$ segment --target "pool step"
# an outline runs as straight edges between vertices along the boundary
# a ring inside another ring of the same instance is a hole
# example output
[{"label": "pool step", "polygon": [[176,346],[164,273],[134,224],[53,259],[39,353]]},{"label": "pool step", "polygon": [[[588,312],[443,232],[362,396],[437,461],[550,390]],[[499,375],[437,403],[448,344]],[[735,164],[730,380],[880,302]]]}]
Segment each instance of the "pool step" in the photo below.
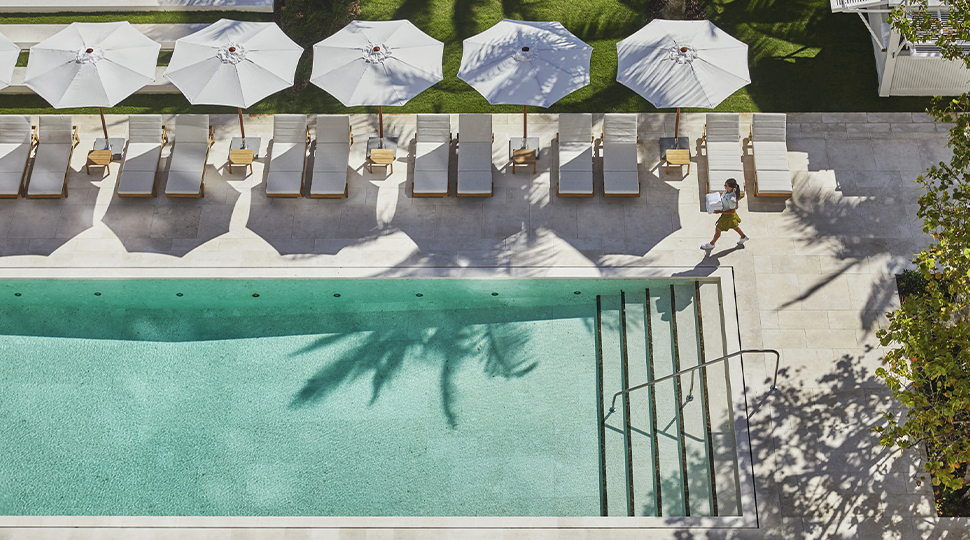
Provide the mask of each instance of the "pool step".
[{"label": "pool step", "polygon": [[730,391],[724,363],[618,397],[614,412],[609,412],[614,393],[726,354],[718,283],[684,282],[639,290],[622,290],[618,296],[598,296],[598,321],[597,346],[601,403],[604,421],[601,426],[602,515],[615,516],[699,516],[738,515],[738,480]]}]

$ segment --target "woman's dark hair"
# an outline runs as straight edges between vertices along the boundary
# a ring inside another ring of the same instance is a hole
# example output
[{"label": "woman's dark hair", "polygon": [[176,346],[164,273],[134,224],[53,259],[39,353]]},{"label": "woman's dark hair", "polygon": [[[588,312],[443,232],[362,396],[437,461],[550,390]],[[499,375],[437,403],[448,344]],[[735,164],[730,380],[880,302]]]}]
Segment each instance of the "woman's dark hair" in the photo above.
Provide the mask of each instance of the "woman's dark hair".
[{"label": "woman's dark hair", "polygon": [[740,188],[737,182],[734,178],[729,178],[725,183],[730,187],[731,187],[734,192],[740,194],[741,192]]}]

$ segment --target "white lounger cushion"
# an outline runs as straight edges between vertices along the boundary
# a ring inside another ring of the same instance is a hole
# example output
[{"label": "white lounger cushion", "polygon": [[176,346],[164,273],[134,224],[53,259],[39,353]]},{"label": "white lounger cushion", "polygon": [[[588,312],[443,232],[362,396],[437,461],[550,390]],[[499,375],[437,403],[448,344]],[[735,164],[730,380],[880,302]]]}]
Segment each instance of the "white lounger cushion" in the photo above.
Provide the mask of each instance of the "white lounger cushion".
[{"label": "white lounger cushion", "polygon": [[274,119],[273,140],[269,150],[270,157],[269,168],[267,175],[266,190],[266,195],[286,195],[297,196],[302,193],[303,177],[307,144],[307,115],[293,114],[275,114]]},{"label": "white lounger cushion", "polygon": [[347,191],[347,172],[350,150],[350,120],[348,115],[318,115],[316,122],[316,142],[314,152],[314,162],[311,180],[310,191],[311,196],[343,196]]},{"label": "white lounger cushion", "polygon": [[559,119],[558,148],[559,172],[558,193],[568,195],[593,195],[592,164],[592,115],[588,113],[579,114],[560,114]]},{"label": "white lounger cushion", "polygon": [[781,170],[785,171],[789,170],[789,166],[787,156],[787,145],[783,142],[760,142],[754,139],[752,146],[755,167],[756,171],[769,170]]},{"label": "white lounger cushion", "polygon": [[711,113],[706,115],[706,145],[709,192],[724,192],[724,184],[726,180],[733,178],[743,185],[744,173],[741,157],[740,136],[740,116],[735,113]]},{"label": "white lounger cushion", "polygon": [[73,140],[72,117],[68,115],[41,115],[39,118],[38,135],[39,140],[27,192],[28,196],[36,197],[41,196],[53,196],[58,197],[63,194],[68,169],[73,148]]},{"label": "white lounger cushion", "polygon": [[24,116],[4,115],[0,117],[0,196],[18,196],[31,146],[31,126],[29,117]]},{"label": "white lounger cushion", "polygon": [[446,114],[418,114],[417,119],[415,153],[413,193],[420,195],[446,195],[448,191],[448,172],[450,152],[450,116]]},{"label": "white lounger cushion", "polygon": [[591,171],[581,171],[559,170],[558,193],[561,195],[591,195],[593,192],[593,179]]},{"label": "white lounger cushion", "polygon": [[129,142],[125,154],[122,171],[119,181],[118,190],[118,195],[153,195],[157,170],[161,149],[161,144],[160,140],[154,143],[143,143]]},{"label": "white lounger cushion", "polygon": [[633,113],[626,114],[604,114],[604,129],[602,141],[602,149],[604,172],[604,195],[639,195],[637,143],[637,114]]},{"label": "white lounger cushion", "polygon": [[173,195],[197,195],[201,193],[208,148],[208,143],[198,143],[176,142],[172,154],[171,161],[165,193]]},{"label": "white lounger cushion", "polygon": [[457,194],[462,195],[491,195],[493,191],[492,168],[492,116],[487,114],[459,114],[458,183]]},{"label": "white lounger cushion", "polygon": [[753,141],[768,142],[786,142],[786,128],[787,116],[783,113],[755,113],[752,118],[752,137]]},{"label": "white lounger cushion", "polygon": [[28,188],[28,195],[33,197],[42,196],[61,196],[63,193],[67,170],[69,165],[73,144],[51,143],[40,143],[37,148]]},{"label": "white lounger cushion", "polygon": [[740,116],[736,113],[710,113],[706,115],[706,140],[708,143],[712,141],[717,142],[738,142],[740,138]]},{"label": "white lounger cushion", "polygon": [[135,115],[128,118],[128,137],[129,141],[125,153],[117,190],[118,194],[123,196],[128,195],[149,196],[154,194],[156,176],[162,145],[162,124],[160,115]]},{"label": "white lounger cushion", "polygon": [[764,171],[757,171],[757,186],[759,194],[792,194],[792,184],[791,173],[787,170],[766,170]]}]

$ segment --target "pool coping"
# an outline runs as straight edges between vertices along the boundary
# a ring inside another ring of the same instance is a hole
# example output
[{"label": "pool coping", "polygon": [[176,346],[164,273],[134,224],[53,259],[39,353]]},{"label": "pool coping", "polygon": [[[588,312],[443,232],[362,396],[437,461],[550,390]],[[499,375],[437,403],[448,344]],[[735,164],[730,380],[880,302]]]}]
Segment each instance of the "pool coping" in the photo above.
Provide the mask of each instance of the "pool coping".
[{"label": "pool coping", "polygon": [[[352,517],[325,516],[321,517],[131,516],[0,516],[0,528],[123,528],[264,529],[268,528],[491,529],[685,529],[689,528],[720,529],[758,528],[759,523],[749,428],[742,355],[742,361],[727,361],[734,415],[734,426],[737,451],[741,516],[705,517]],[[388,268],[372,267],[330,268],[318,267],[282,268],[278,267],[132,268],[0,268],[0,279],[82,279],[105,280],[136,279],[349,279],[439,279],[443,278],[484,279],[574,279],[578,278],[631,279],[681,279],[719,282],[726,351],[741,350],[740,333],[733,267],[662,267],[640,266],[612,267],[436,267],[422,266]]]}]

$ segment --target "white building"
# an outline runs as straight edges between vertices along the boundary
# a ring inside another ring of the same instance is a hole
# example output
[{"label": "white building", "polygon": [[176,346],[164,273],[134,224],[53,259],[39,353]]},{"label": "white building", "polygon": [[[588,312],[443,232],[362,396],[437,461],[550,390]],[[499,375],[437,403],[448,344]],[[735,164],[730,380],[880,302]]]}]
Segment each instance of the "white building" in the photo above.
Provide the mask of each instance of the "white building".
[{"label": "white building", "polygon": [[[890,11],[904,2],[904,0],[830,0],[832,12],[855,13],[861,18],[871,34],[879,81],[878,88],[880,97],[901,96],[960,95],[970,90],[970,72],[963,63],[944,59],[930,38],[927,42],[912,43],[903,38],[887,21]],[[936,17],[943,21],[947,19],[947,7],[939,0],[929,0],[929,8],[936,11]]]}]

